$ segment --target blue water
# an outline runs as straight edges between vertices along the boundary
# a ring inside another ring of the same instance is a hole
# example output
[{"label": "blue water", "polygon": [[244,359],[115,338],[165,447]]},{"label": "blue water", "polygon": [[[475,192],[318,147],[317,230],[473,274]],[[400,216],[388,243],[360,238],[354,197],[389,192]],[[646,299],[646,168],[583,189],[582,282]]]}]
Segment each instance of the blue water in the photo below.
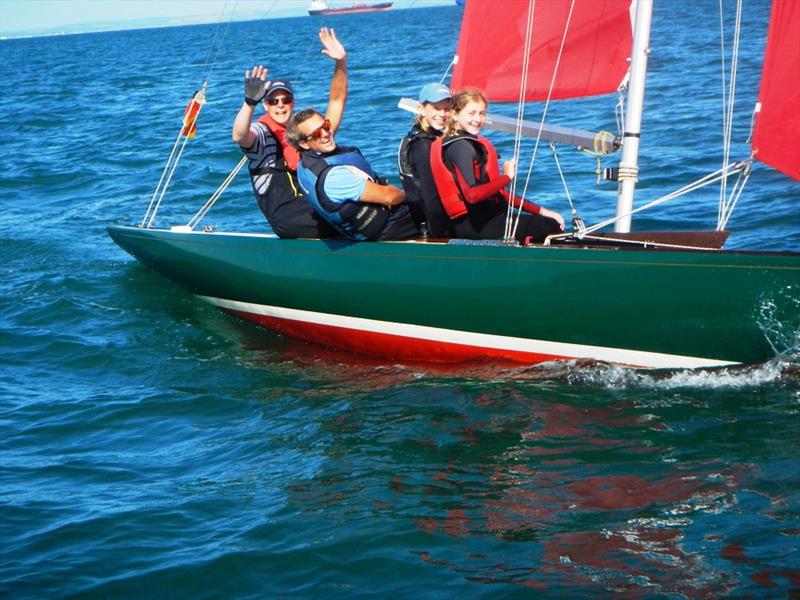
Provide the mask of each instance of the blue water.
[{"label": "blue water", "polygon": [[[10,598],[113,597],[607,597],[785,597],[800,594],[800,380],[796,329],[777,323],[766,332],[786,354],[762,365],[715,372],[644,373],[605,366],[572,364],[512,369],[473,366],[456,373],[335,353],[281,338],[207,307],[138,264],[109,241],[107,223],[139,223],[175,139],[185,102],[207,77],[209,101],[156,222],[159,226],[185,223],[241,156],[230,139],[230,123],[240,104],[242,72],[258,61],[293,80],[302,105],[324,106],[331,62],[319,54],[315,31],[324,21],[299,18],[231,24],[229,29],[199,26],[2,41],[0,49],[0,150],[2,186],[0,428],[0,595]],[[641,202],[681,186],[721,163],[718,52],[689,10],[661,1],[657,6],[643,133]],[[410,122],[394,105],[443,73],[455,45],[460,12],[456,6],[330,18],[347,49],[352,92],[339,142],[359,145],[380,171],[393,174],[395,146]],[[731,222],[729,247],[800,251],[800,191],[797,184],[758,163]],[[743,157],[769,5],[746,2],[734,156]],[[614,187],[594,185],[594,160],[562,148],[560,154],[577,207],[589,223],[613,212]],[[709,190],[636,221],[642,226],[714,227],[718,192]],[[204,223],[260,232],[266,228],[244,177],[238,179]],[[613,97],[569,102],[550,109],[554,123],[613,130]],[[567,205],[547,152],[537,157],[534,196],[567,215]],[[511,140],[492,134],[503,154],[510,155]],[[704,1],[714,27],[716,2]]]}]

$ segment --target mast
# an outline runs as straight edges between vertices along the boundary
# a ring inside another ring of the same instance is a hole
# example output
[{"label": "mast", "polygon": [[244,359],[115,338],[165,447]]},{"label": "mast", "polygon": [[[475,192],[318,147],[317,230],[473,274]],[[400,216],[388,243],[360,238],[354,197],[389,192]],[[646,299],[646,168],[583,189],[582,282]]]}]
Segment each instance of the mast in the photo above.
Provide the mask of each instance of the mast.
[{"label": "mast", "polygon": [[619,174],[619,180],[616,215],[627,215],[615,222],[615,232],[629,232],[631,223],[630,213],[633,208],[633,196],[638,173],[638,159],[642,113],[649,46],[650,29],[652,10],[652,0],[637,0],[631,59],[630,75],[627,98],[622,151]]}]

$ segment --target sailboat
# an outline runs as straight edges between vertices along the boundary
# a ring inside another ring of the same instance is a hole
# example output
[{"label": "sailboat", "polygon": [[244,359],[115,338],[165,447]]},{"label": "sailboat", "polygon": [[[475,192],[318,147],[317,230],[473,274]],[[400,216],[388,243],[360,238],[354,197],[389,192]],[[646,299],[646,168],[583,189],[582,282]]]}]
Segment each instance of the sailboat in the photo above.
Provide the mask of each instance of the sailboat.
[{"label": "sailboat", "polygon": [[[488,3],[466,3],[452,87],[471,85],[483,88],[491,100],[527,101],[607,93],[627,80],[628,99],[622,135],[606,137],[516,119],[490,118],[498,128],[528,129],[543,139],[571,139],[622,151],[620,167],[611,174],[620,181],[616,214],[611,232],[577,223],[574,231],[539,245],[519,245],[505,241],[421,240],[401,242],[351,242],[343,240],[281,239],[269,234],[206,231],[191,225],[155,229],[145,218],[140,226],[112,226],[107,229],[115,242],[132,256],[197,297],[225,311],[289,337],[342,350],[406,361],[458,362],[479,359],[533,364],[555,360],[591,360],[644,368],[711,368],[768,361],[781,351],[767,335],[768,321],[784,314],[796,319],[800,298],[800,253],[720,250],[728,232],[629,232],[637,176],[638,135],[646,72],[651,0],[570,0],[561,1],[509,0],[499,12]],[[794,0],[774,0],[752,147],[754,158],[800,181],[800,90],[798,86],[800,7]],[[751,160],[726,166],[732,172],[747,173]]]}]

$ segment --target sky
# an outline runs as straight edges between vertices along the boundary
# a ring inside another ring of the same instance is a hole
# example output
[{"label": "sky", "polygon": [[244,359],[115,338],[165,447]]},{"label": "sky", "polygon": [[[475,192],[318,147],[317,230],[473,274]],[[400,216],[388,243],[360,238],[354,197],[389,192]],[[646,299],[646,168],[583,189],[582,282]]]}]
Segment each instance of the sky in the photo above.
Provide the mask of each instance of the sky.
[{"label": "sky", "polygon": [[[310,2],[306,0],[0,0],[0,36],[7,37],[24,34],[32,35],[60,31],[81,31],[139,26],[175,25],[218,21],[222,18],[227,20],[233,11],[235,20],[305,15]],[[395,0],[395,8],[406,8],[416,5],[449,4],[453,0]]]}]

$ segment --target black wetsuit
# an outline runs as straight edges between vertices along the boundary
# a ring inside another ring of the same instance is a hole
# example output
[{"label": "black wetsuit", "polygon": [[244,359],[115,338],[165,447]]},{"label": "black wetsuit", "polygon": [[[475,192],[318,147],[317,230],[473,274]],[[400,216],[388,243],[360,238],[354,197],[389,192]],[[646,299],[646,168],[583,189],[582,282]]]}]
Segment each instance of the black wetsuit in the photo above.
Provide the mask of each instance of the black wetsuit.
[{"label": "black wetsuit", "polygon": [[452,237],[451,221],[444,211],[438,196],[430,165],[430,149],[432,143],[441,133],[434,130],[425,133],[416,124],[402,140],[398,152],[398,169],[412,216],[418,225],[425,223],[430,237]]},{"label": "black wetsuit", "polygon": [[283,157],[283,147],[266,125],[260,122],[256,122],[251,125],[251,129],[256,135],[253,146],[241,149],[248,158],[252,185],[259,206],[270,224],[273,231],[281,238],[332,238],[341,236],[333,227],[316,213],[298,184],[295,172],[289,169]]}]

